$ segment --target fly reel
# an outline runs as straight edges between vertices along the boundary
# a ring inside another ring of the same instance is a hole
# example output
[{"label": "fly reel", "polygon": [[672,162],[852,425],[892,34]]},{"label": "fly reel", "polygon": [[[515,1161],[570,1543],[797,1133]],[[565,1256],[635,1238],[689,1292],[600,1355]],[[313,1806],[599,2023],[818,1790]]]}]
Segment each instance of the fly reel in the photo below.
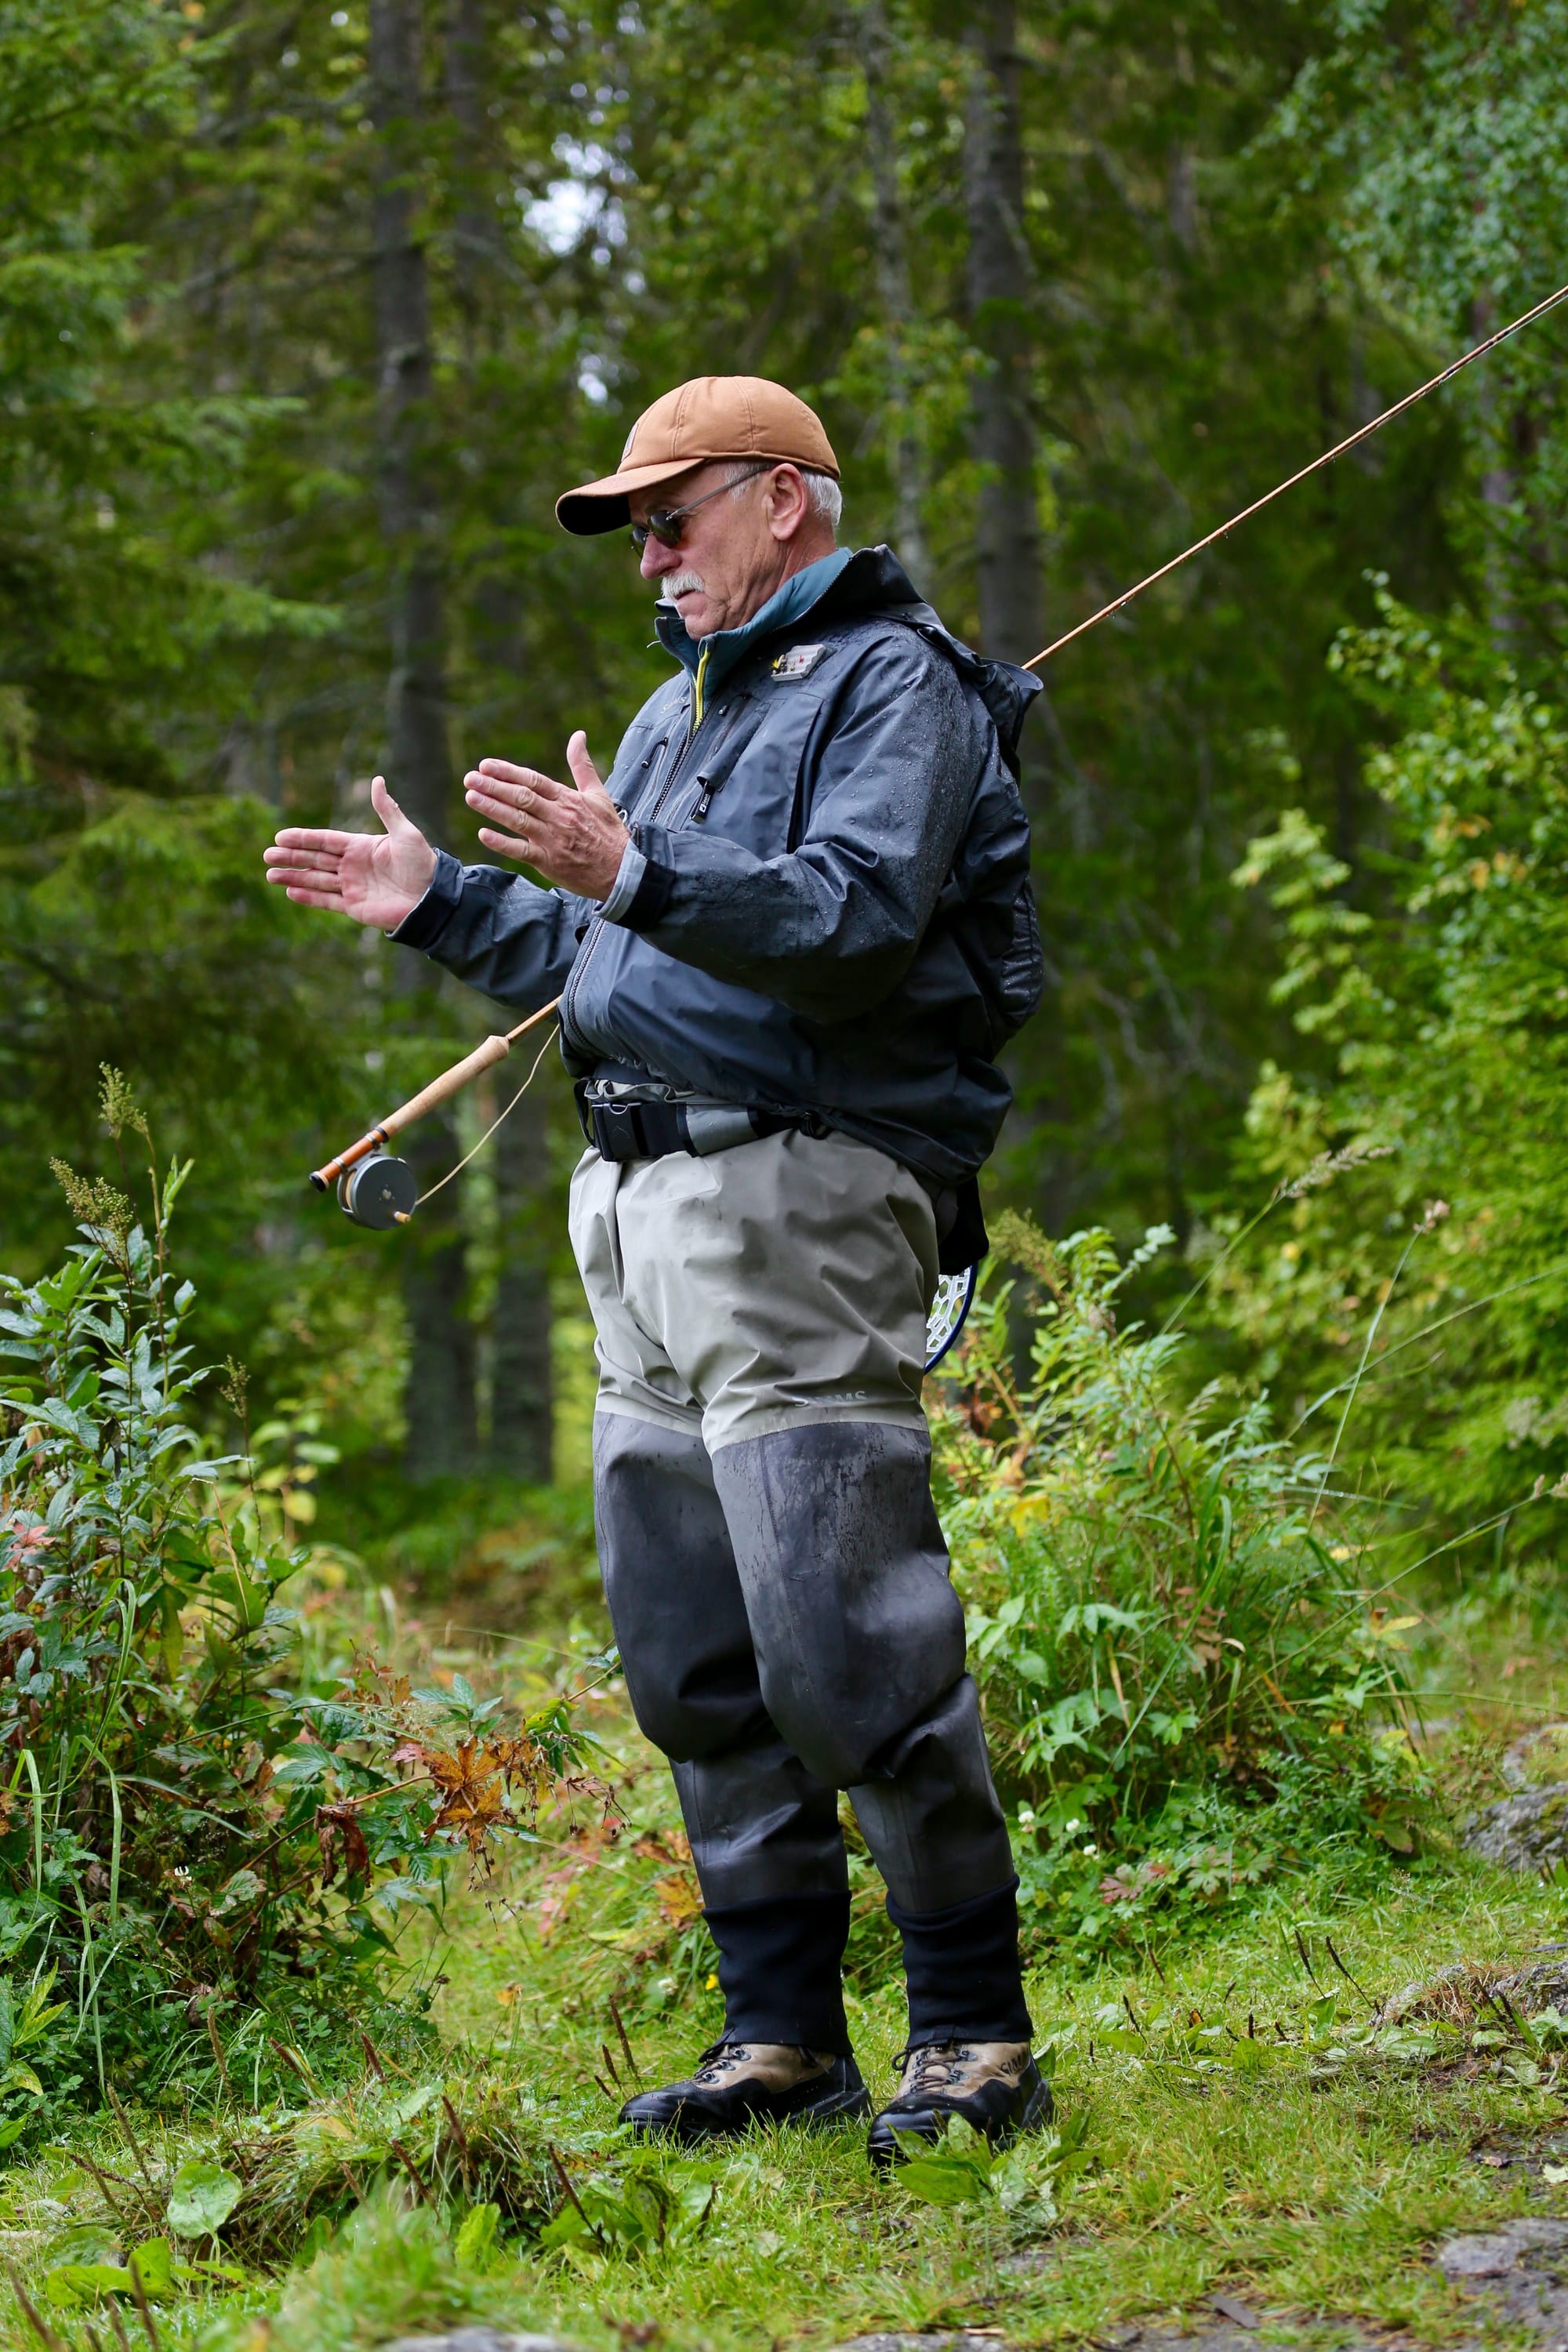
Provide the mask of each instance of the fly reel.
[{"label": "fly reel", "polygon": [[336,1181],[337,1201],[346,1215],[360,1226],[386,1231],[408,1223],[417,1203],[417,1182],[407,1160],[377,1150],[344,1170]]},{"label": "fly reel", "polygon": [[384,1147],[398,1133],[507,1056],[517,1039],[558,1011],[557,998],[504,1034],[491,1035],[334,1159],[310,1172],[309,1181],[321,1194],[335,1183],[339,1203],[351,1221],[369,1229],[387,1230],[408,1223],[420,1198],[415,1174],[407,1162],[386,1152]]}]

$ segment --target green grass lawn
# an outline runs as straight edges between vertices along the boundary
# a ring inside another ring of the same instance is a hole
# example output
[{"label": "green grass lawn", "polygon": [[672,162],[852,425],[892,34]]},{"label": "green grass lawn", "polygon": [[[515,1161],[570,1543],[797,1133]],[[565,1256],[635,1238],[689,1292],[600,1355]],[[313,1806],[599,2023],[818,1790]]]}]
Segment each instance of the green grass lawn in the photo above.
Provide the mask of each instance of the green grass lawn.
[{"label": "green grass lawn", "polygon": [[[1059,2116],[1083,2131],[1084,2169],[1052,2180],[1052,2141],[1025,2147],[997,2194],[940,2208],[868,2173],[859,2128],[801,2137],[760,2133],[697,2167],[679,2155],[634,2158],[615,2125],[615,2081],[630,2074],[611,1994],[645,2081],[684,2071],[720,2023],[662,1772],[650,1763],[632,1774],[626,1831],[605,1843],[587,1813],[571,1848],[547,1848],[450,1906],[431,2053],[313,2100],[253,2118],[239,2083],[222,2115],[179,2123],[136,2119],[138,2149],[106,2126],[9,2172],[1,2243],[61,2344],[110,2340],[107,2306],[51,2305],[47,2282],[62,2263],[117,2259],[135,2239],[106,2208],[106,2185],[129,2208],[139,2166],[160,2180],[194,2152],[209,2154],[247,2180],[225,2239],[254,2283],[160,2301],[153,2320],[162,2343],[325,2352],[481,2316],[609,2347],[647,2340],[717,2351],[809,2339],[826,2346],[874,2328],[984,2327],[1008,2345],[1089,2342],[1135,2314],[1207,2315],[1211,2294],[1226,2290],[1296,2329],[1371,2323],[1437,2345],[1477,2330],[1428,2258],[1442,2236],[1522,2210],[1568,2215],[1568,2191],[1527,2166],[1483,2160],[1568,2146],[1568,2113],[1552,2058],[1458,2034],[1436,2051],[1361,2046],[1372,2000],[1455,1963],[1513,1962],[1561,1938],[1568,1914],[1559,1892],[1449,1856],[1389,1871],[1376,1901],[1340,1899],[1326,1876],[1275,1893],[1271,1908],[1085,1973],[1045,1965],[1029,1980],[1038,2034],[1054,2049]],[[851,2016],[860,2063],[874,2093],[892,2084],[902,2021],[869,1885],[861,1888]],[[254,2214],[268,2203],[285,2232],[341,2170],[367,2199],[359,2218],[333,2239],[322,2227],[283,2276],[268,2267]],[[499,2129],[525,2226],[464,2223],[464,2165],[442,2123],[444,2093],[479,2170],[483,2133]],[[561,2200],[558,2163],[594,2212],[597,2195],[656,2218],[639,2245],[613,2230],[542,2249],[537,2220]],[[1335,1969],[1328,1936],[1359,1990]]]}]

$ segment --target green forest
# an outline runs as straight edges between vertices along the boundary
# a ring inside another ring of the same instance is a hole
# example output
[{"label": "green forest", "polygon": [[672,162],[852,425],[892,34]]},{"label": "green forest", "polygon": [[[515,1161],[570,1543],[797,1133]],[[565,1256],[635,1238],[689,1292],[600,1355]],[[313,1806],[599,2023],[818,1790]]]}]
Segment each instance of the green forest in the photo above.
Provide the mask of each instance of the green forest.
[{"label": "green forest", "polygon": [[[1476,2301],[1438,2242],[1514,2227],[1568,2246],[1568,1232],[1560,1153],[1568,1132],[1568,304],[1537,322],[1047,660],[1022,751],[1047,988],[1005,1061],[1016,1101],[982,1186],[994,1246],[963,1341],[927,1385],[941,1506],[1018,1867],[1030,1990],[1057,2124],[1004,2155],[963,2141],[879,2182],[851,2135],[754,2136],[710,2160],[631,2143],[616,2108],[719,2030],[711,1949],[668,1776],[633,1725],[599,1592],[588,1477],[594,1338],[565,1232],[578,1113],[554,1052],[504,1119],[533,1047],[409,1134],[422,1192],[465,1163],[405,1233],[358,1229],[306,1175],[514,1014],[400,948],[266,888],[261,851],[281,824],[367,829],[376,773],[432,841],[479,859],[460,778],[486,755],[560,772],[577,727],[601,766],[668,665],[629,548],[557,528],[560,492],[611,471],[641,410],[699,373],[768,375],[818,410],[843,466],[845,545],[887,544],[959,637],[1021,663],[1568,280],[1568,0],[0,0],[0,2340],[329,2352],[485,2326],[584,2347],[1102,2344],[1123,2326],[1335,2346],[1534,2340],[1521,2305]],[[852,1830],[851,2011],[866,2065],[900,2047],[894,1942]]]}]

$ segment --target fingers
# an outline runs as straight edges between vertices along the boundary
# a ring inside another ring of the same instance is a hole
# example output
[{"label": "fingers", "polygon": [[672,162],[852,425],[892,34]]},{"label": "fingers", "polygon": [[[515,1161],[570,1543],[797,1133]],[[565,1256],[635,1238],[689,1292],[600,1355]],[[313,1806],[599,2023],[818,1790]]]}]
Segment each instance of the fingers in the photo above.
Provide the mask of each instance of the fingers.
[{"label": "fingers", "polygon": [[585,731],[580,730],[574,732],[567,746],[567,763],[579,791],[603,793],[605,789],[595,764],[588,751]]},{"label": "fingers", "polygon": [[[349,847],[354,836],[342,831],[290,827],[280,830],[275,837],[276,851],[287,852],[300,850],[318,852],[339,856]],[[276,854],[274,847],[268,847],[263,856],[268,862],[273,861]]]},{"label": "fingers", "polygon": [[485,846],[519,862],[532,862],[533,855],[526,840],[481,826],[478,833],[479,841]]},{"label": "fingers", "polygon": [[517,793],[502,798],[498,791],[469,789],[465,795],[468,806],[480,815],[504,825],[516,827],[529,803]]},{"label": "fingers", "polygon": [[372,807],[389,835],[399,833],[418,833],[418,829],[405,814],[390,793],[384,777],[378,775],[372,779],[370,793]]},{"label": "fingers", "polygon": [[504,761],[486,758],[464,778],[466,791],[480,790],[493,793],[511,805],[525,808],[536,802],[570,800],[573,789],[537,771]]},{"label": "fingers", "polygon": [[[314,888],[290,884],[286,887],[286,895],[291,903],[342,913],[349,912],[341,892],[320,888]],[[280,876],[268,876],[269,880],[281,880]]]},{"label": "fingers", "polygon": [[320,848],[269,846],[262,852],[268,879],[285,880],[296,874],[314,873],[337,874],[341,866],[341,854]]}]

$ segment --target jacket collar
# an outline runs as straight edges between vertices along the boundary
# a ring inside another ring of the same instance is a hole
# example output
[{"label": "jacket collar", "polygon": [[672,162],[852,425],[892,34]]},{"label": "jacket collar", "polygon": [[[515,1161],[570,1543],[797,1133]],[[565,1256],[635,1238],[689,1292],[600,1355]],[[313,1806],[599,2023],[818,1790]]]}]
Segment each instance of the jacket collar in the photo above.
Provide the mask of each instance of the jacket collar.
[{"label": "jacket collar", "polygon": [[753,645],[810,614],[819,622],[881,614],[904,622],[942,650],[984,701],[996,727],[1003,756],[1016,776],[1018,767],[1018,742],[1024,719],[1043,681],[1016,665],[979,656],[945,628],[933,608],[921,599],[889,547],[877,544],[852,551],[840,550],[797,572],[742,626],[693,642],[672,608],[660,608],[655,625],[661,643],[694,677],[705,651],[704,687],[710,695]]},{"label": "jacket collar", "polygon": [[753,644],[806,614],[855,560],[848,550],[837,550],[790,576],[749,621],[733,629],[715,632],[700,640],[692,640],[674,606],[660,604],[656,621],[657,634],[665,646],[694,677],[704,656],[705,692],[711,694]]}]

